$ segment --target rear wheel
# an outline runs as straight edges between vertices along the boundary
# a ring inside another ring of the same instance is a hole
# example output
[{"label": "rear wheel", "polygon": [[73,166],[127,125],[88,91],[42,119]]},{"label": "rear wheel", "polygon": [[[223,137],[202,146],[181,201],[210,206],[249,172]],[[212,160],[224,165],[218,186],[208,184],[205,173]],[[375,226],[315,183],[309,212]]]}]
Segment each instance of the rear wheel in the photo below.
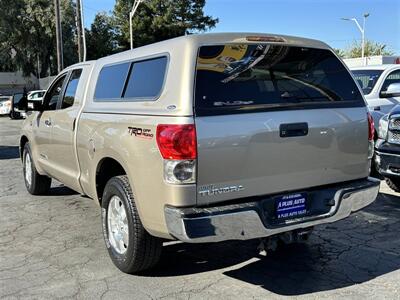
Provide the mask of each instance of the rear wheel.
[{"label": "rear wheel", "polygon": [[113,262],[121,271],[131,274],[139,272],[150,268],[157,264],[161,255],[162,245],[162,240],[152,236],[145,230],[139,217],[127,176],[117,176],[110,179],[106,185],[102,199],[102,223],[105,242],[110,256]]},{"label": "rear wheel", "polygon": [[385,177],[385,180],[387,184],[392,190],[396,192],[400,192],[400,178],[396,178],[390,177],[392,178]]},{"label": "rear wheel", "polygon": [[23,158],[23,171],[25,184],[26,188],[30,194],[35,195],[40,195],[47,194],[50,188],[51,184],[51,178],[43,175],[40,175],[37,171],[33,161],[30,148],[29,143],[26,143],[24,147]]}]

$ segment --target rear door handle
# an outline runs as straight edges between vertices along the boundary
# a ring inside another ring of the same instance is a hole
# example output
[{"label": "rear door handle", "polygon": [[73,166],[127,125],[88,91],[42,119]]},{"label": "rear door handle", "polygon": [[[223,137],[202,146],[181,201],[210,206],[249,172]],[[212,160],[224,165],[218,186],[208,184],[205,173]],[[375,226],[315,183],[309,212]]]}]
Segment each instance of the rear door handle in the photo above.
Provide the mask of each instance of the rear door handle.
[{"label": "rear door handle", "polygon": [[44,122],[47,127],[50,127],[52,124],[50,119],[46,119]]},{"label": "rear door handle", "polygon": [[297,123],[281,124],[280,127],[280,137],[284,138],[285,137],[291,137],[304,136],[308,135],[308,131],[309,131],[308,127],[308,123],[303,122],[305,123]]}]

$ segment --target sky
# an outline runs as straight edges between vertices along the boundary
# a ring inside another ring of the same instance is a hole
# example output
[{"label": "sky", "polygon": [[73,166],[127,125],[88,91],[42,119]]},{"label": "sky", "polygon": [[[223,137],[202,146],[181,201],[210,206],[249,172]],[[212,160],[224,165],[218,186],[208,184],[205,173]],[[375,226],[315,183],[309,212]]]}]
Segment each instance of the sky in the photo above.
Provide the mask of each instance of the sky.
[{"label": "sky", "polygon": [[[400,56],[400,0],[243,0],[207,0],[205,10],[206,14],[219,18],[219,24],[209,32],[259,32],[292,35],[322,40],[335,48],[347,49],[355,40],[361,40],[361,34],[354,22],[340,20],[342,17],[357,18],[362,26],[363,13],[371,13],[366,22],[366,38],[377,42],[386,44],[389,49]],[[89,27],[96,13],[100,11],[112,11],[116,0],[82,0],[85,14],[85,25]]]}]

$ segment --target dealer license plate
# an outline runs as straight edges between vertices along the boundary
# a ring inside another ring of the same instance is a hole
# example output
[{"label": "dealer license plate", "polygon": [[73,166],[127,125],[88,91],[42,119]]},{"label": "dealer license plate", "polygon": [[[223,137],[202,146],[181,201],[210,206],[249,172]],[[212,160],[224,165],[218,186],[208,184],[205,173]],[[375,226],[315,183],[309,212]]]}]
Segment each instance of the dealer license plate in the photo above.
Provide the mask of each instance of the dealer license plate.
[{"label": "dealer license plate", "polygon": [[276,213],[277,219],[281,220],[286,219],[296,218],[304,216],[307,212],[307,193],[295,193],[297,194],[292,194],[279,197],[276,200]]}]

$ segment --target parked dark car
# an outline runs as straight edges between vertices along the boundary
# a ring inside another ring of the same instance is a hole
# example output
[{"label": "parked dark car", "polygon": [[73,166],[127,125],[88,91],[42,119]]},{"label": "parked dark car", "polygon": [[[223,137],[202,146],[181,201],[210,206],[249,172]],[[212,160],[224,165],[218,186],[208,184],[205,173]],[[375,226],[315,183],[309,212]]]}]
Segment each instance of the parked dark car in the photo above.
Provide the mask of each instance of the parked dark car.
[{"label": "parked dark car", "polygon": [[375,147],[375,164],[379,173],[385,178],[386,182],[391,189],[397,192],[400,192],[400,105],[396,105],[389,113],[382,117],[379,123],[378,138]]},{"label": "parked dark car", "polygon": [[22,108],[27,105],[27,94],[25,93],[17,93],[12,96],[12,97],[10,113],[10,118],[13,119],[17,119],[24,118],[26,113],[25,112],[26,109]]}]

